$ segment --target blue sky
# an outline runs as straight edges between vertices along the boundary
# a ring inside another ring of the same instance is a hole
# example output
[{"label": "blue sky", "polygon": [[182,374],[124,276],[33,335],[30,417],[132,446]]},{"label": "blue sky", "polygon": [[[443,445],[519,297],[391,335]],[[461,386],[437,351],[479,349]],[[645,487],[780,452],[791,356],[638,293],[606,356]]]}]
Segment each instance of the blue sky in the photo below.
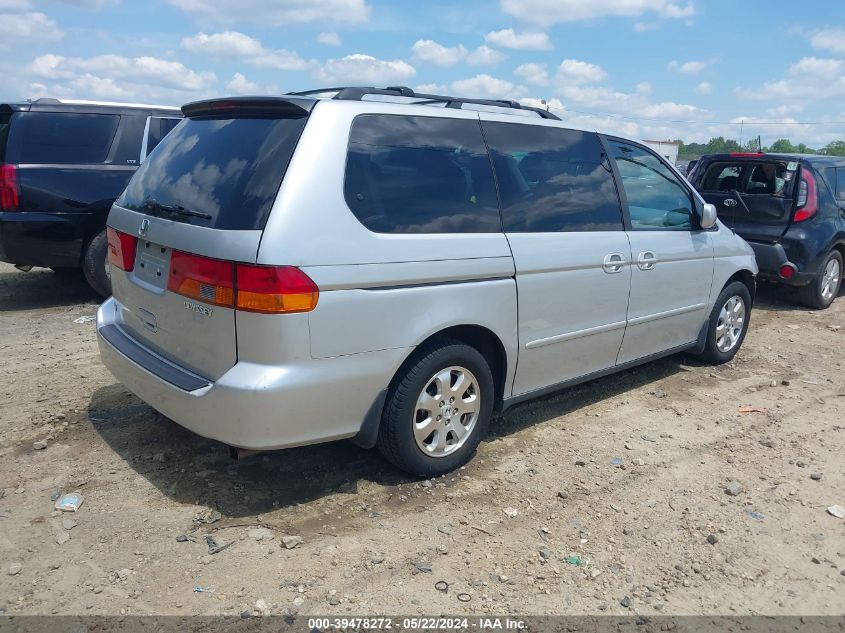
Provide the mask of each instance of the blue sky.
[{"label": "blue sky", "polygon": [[712,135],[739,137],[741,125],[744,139],[761,134],[764,144],[783,136],[817,146],[845,137],[845,1],[815,0],[798,4],[779,0],[147,0],[0,0],[0,101],[49,96],[174,104],[219,95],[276,93],[327,85],[402,85],[466,96],[512,98],[535,104],[544,99],[571,124],[641,138],[681,138],[687,141],[706,141]]}]

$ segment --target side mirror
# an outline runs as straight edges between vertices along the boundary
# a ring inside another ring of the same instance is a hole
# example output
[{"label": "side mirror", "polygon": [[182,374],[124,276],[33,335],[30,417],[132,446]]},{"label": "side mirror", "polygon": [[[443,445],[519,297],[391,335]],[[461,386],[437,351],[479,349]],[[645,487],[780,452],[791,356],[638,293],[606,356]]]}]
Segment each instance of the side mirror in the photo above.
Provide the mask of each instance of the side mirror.
[{"label": "side mirror", "polygon": [[701,220],[700,224],[702,229],[709,229],[715,226],[717,222],[717,213],[716,208],[713,204],[705,203],[702,208]]}]

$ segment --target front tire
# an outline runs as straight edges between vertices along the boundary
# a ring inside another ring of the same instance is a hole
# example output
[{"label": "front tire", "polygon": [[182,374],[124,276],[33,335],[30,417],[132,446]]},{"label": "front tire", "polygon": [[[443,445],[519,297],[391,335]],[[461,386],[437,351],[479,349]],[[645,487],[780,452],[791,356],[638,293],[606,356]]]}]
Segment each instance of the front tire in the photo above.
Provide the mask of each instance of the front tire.
[{"label": "front tire", "polygon": [[108,248],[106,230],[103,230],[92,239],[85,250],[82,261],[82,269],[87,282],[95,292],[105,298],[111,295],[111,285],[108,270]]},{"label": "front tire", "polygon": [[425,477],[439,476],[455,470],[470,460],[487,431],[494,407],[495,389],[491,370],[483,355],[474,348],[453,339],[422,346],[402,368],[389,389],[380,427],[377,445],[382,455],[391,463],[409,474]]},{"label": "front tire", "polygon": [[743,283],[736,281],[727,285],[722,291],[716,301],[709,317],[705,347],[699,358],[713,364],[722,364],[731,361],[739,350],[744,340],[749,326],[752,302],[749,290]]},{"label": "front tire", "polygon": [[828,255],[811,283],[799,289],[799,299],[802,304],[815,309],[824,309],[830,306],[834,300],[838,296],[843,274],[843,256],[835,250]]}]

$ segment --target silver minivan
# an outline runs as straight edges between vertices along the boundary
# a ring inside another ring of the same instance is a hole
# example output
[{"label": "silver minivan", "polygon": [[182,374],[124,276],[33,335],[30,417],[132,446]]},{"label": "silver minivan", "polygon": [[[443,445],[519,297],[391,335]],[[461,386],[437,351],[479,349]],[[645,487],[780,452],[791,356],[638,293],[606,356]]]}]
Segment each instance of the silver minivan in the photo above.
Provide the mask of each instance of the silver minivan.
[{"label": "silver minivan", "polygon": [[677,352],[688,351],[714,364],[731,360],[741,346],[749,324],[757,267],[749,245],[717,221],[715,213],[674,168],[645,146],[629,140],[571,128],[551,114],[514,103],[417,94],[406,88],[350,88],[265,98],[253,97],[204,101],[184,106],[185,119],[165,138],[136,173],[108,216],[112,296],[97,312],[97,332],[103,362],[128,389],[179,425],[238,449],[268,450],[347,438],[379,450],[393,464],[414,475],[433,476],[448,472],[468,462],[496,414],[517,402]]}]

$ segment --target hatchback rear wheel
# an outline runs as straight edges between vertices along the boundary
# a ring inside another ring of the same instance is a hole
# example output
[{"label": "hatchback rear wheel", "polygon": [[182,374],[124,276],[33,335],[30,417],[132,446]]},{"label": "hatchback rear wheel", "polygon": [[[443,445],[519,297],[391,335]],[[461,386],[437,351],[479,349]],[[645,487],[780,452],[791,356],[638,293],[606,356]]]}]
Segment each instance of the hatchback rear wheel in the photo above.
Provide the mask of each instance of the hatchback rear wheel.
[{"label": "hatchback rear wheel", "polygon": [[493,411],[494,387],[492,373],[483,355],[474,348],[457,341],[443,341],[419,349],[397,376],[389,390],[379,433],[378,448],[387,460],[410,474],[429,477],[445,474],[469,462],[486,431]]},{"label": "hatchback rear wheel", "polygon": [[843,258],[839,251],[833,250],[824,261],[812,282],[806,286],[799,288],[799,300],[805,305],[812,308],[821,309],[829,307],[834,300],[838,296],[843,275]]}]

